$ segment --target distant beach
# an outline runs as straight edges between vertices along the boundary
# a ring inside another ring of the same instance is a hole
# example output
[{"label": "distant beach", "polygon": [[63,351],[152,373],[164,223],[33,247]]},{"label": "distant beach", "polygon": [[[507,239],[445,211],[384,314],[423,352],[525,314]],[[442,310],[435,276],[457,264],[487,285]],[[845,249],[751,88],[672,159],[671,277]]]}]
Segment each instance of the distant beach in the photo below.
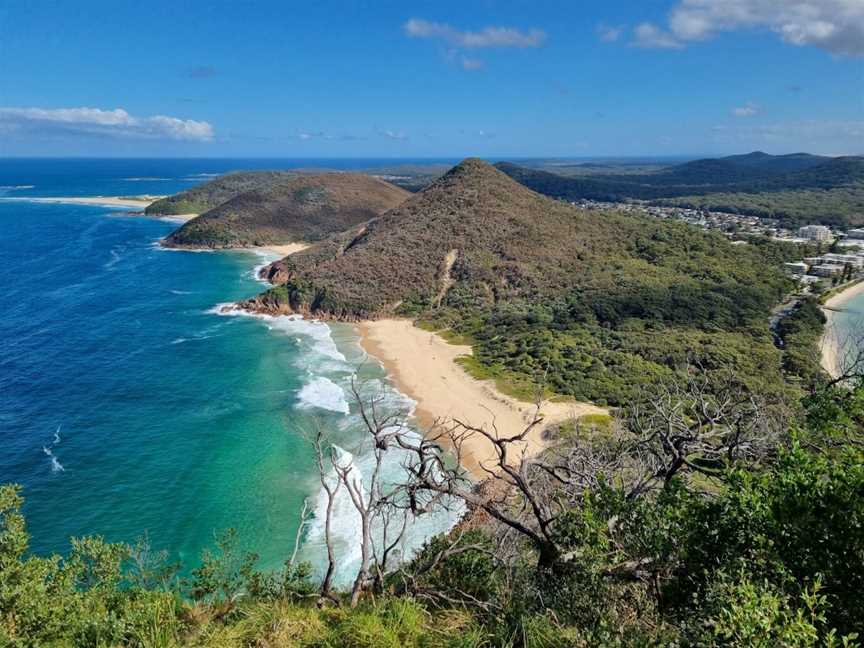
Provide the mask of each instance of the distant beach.
[{"label": "distant beach", "polygon": [[[52,204],[70,204],[115,207],[130,208],[144,210],[154,202],[166,196],[158,195],[145,195],[143,196],[105,196],[61,197],[31,197],[17,196],[0,198],[0,200],[12,202],[22,202]],[[169,215],[153,215],[157,218],[163,218],[171,221],[184,222],[195,218],[198,214],[173,214]]]},{"label": "distant beach", "polygon": [[[382,363],[398,389],[416,401],[415,415],[422,430],[428,431],[436,422],[445,423],[456,419],[491,431],[494,423],[500,436],[513,436],[522,431],[530,422],[535,413],[534,404],[520,401],[499,392],[490,381],[473,379],[455,360],[460,357],[472,354],[471,346],[450,344],[437,334],[417,328],[410,320],[386,319],[358,324],[362,345],[367,352]],[[484,469],[494,469],[497,454],[494,447],[486,438],[476,434],[466,439],[463,448],[462,465],[479,479],[486,476]],[[540,406],[545,425],[577,418],[587,414],[608,414],[606,409],[588,403],[570,402],[545,402]],[[514,448],[513,458],[517,460],[520,451],[531,457],[545,448],[541,425],[531,431],[519,450]]]},{"label": "distant beach", "polygon": [[830,297],[824,304],[822,309],[826,319],[825,330],[820,342],[821,352],[821,363],[826,372],[833,377],[838,377],[842,372],[841,357],[846,350],[846,345],[851,341],[848,337],[849,332],[840,330],[840,323],[838,313],[846,303],[864,294],[864,281],[860,281]]}]

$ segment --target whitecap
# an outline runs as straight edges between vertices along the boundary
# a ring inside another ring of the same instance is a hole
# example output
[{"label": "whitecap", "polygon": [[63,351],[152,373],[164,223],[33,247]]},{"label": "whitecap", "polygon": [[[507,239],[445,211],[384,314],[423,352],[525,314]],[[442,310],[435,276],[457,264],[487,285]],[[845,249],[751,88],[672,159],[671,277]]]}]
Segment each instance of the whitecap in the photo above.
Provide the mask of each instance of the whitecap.
[{"label": "whitecap", "polygon": [[106,269],[110,269],[120,261],[121,257],[119,253],[113,248],[110,252],[111,258],[102,266]]},{"label": "whitecap", "polygon": [[43,451],[50,459],[52,472],[62,472],[66,470],[51,450],[47,447],[43,446]]},{"label": "whitecap", "polygon": [[[250,317],[266,321],[268,328],[279,330],[295,339],[299,338],[310,341],[310,352],[340,363],[336,365],[331,365],[330,369],[339,370],[345,368],[346,358],[339,350],[332,336],[330,327],[324,322],[316,320],[308,320],[299,315],[282,315],[276,316],[254,312],[239,308],[232,302],[218,304],[204,312],[211,314],[232,317]],[[309,357],[309,354],[304,354],[306,361],[320,367],[320,358]]]},{"label": "whitecap", "polygon": [[328,378],[319,375],[303,386],[298,393],[299,406],[306,408],[319,408],[344,414],[348,414],[350,410],[344,391],[341,387]]}]

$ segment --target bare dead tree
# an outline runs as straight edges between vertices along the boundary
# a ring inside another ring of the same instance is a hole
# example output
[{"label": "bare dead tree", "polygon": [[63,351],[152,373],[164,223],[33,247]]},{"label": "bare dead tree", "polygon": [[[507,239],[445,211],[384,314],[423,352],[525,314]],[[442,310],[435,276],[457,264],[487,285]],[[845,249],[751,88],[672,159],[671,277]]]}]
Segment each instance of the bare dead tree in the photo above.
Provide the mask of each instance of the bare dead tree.
[{"label": "bare dead tree", "polygon": [[295,535],[294,547],[290,558],[287,565],[292,568],[294,567],[299,550],[303,531],[309,523],[312,516],[312,512],[309,506],[308,499],[304,499],[303,507],[302,507],[300,515],[300,520],[297,531]]},{"label": "bare dead tree", "polygon": [[[668,485],[676,476],[698,474],[710,478],[717,477],[725,466],[736,461],[757,459],[773,447],[775,438],[761,402],[737,383],[720,384],[694,372],[686,382],[661,385],[649,398],[633,407],[625,421],[601,441],[577,429],[574,439],[541,456],[526,456],[524,440],[542,424],[539,399],[533,417],[519,433],[507,436],[500,434],[494,419],[489,426],[478,426],[459,420],[436,424],[423,440],[403,445],[414,455],[406,465],[409,477],[404,489],[413,512],[419,515],[441,501],[439,497],[429,499],[428,493],[458,499],[490,516],[493,520],[529,542],[537,553],[538,568],[555,570],[564,566],[573,556],[566,555],[556,533],[556,524],[561,514],[579,503],[584,494],[603,483],[619,485],[631,499]],[[452,447],[458,459],[462,455],[466,439],[474,435],[484,438],[494,450],[495,461],[483,466],[489,487],[479,491],[458,464],[449,464],[439,446]]]},{"label": "bare dead tree", "polygon": [[[353,397],[359,408],[359,412],[371,444],[374,463],[368,479],[368,487],[364,487],[361,477],[352,462],[344,464],[334,460],[333,465],[336,472],[361,520],[361,563],[352,587],[351,606],[356,607],[363,589],[370,580],[371,562],[374,556],[373,518],[391,501],[391,496],[382,492],[381,471],[387,451],[397,446],[397,439],[406,433],[403,425],[404,413],[396,411],[389,411],[382,406],[383,397],[379,394],[365,399],[356,380],[352,377],[351,388]],[[404,526],[393,544],[395,548],[404,532]]]},{"label": "bare dead tree", "polygon": [[[325,462],[325,456],[323,447],[324,435],[324,427],[317,423],[312,441],[315,452],[320,482],[327,499],[325,510],[324,533],[327,556],[327,568],[320,589],[321,598],[331,598],[332,581],[335,570],[336,561],[333,544],[331,526],[333,509],[337,493],[341,484],[339,479],[334,485],[327,480],[328,472]],[[331,450],[328,461],[332,468],[335,464]]]}]

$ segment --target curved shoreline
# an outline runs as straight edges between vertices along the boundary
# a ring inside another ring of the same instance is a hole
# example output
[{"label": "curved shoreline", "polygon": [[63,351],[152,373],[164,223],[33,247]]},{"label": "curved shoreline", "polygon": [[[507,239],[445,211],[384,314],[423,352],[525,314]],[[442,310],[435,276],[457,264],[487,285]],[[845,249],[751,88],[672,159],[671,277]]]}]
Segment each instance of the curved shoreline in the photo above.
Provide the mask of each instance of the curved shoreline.
[{"label": "curved shoreline", "polygon": [[[499,392],[490,381],[476,380],[454,361],[461,356],[472,355],[471,346],[450,344],[437,334],[415,327],[412,321],[403,319],[384,319],[357,323],[361,345],[367,353],[381,363],[398,390],[415,400],[417,404],[414,414],[422,431],[427,432],[436,424],[451,422],[455,419],[491,431],[494,425],[500,436],[512,436],[522,431],[531,421],[535,412],[534,404],[520,401]],[[608,410],[589,403],[546,401],[540,407],[544,425],[537,426],[517,448],[513,448],[512,458],[517,460],[520,453],[531,456],[541,452],[547,444],[543,437],[544,427],[590,414],[608,414]],[[487,471],[494,469],[497,455],[494,445],[482,435],[474,434],[465,438],[462,447],[462,466],[481,479],[488,476]]]},{"label": "curved shoreline", "polygon": [[821,309],[826,319],[824,331],[820,341],[821,364],[824,370],[834,379],[842,374],[841,357],[846,350],[848,340],[842,339],[838,334],[838,322],[837,313],[845,303],[864,293],[864,281],[860,281],[832,296],[822,305]]}]

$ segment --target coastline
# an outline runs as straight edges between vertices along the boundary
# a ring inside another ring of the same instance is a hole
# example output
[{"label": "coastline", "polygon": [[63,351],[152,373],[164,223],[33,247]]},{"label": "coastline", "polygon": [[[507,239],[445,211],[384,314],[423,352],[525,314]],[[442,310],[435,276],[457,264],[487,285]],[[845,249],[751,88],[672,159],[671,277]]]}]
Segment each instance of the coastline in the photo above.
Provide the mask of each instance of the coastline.
[{"label": "coastline", "polygon": [[308,243],[295,242],[286,244],[258,246],[249,248],[237,248],[246,250],[259,251],[279,255],[280,259],[308,248],[312,244]]},{"label": "coastline", "polygon": [[823,304],[821,309],[826,319],[824,332],[820,341],[821,363],[824,370],[833,378],[839,377],[842,373],[841,364],[841,359],[848,341],[841,338],[838,334],[838,329],[837,311],[841,309],[844,304],[864,293],[864,281],[860,281],[832,296]]},{"label": "coastline", "polygon": [[2,199],[6,201],[20,201],[40,203],[56,203],[122,207],[127,207],[144,209],[154,202],[165,196],[152,196],[148,195],[137,197],[106,196],[68,197],[26,197],[22,196],[6,197]]},{"label": "coastline", "polygon": [[[22,196],[0,197],[0,200],[12,202],[22,202],[56,204],[69,204],[125,208],[129,208],[143,211],[154,202],[165,196],[147,195],[134,197],[114,196],[59,197],[28,197]],[[188,214],[149,214],[145,216],[174,222],[184,223],[199,215],[190,213]]]},{"label": "coastline", "polygon": [[[381,363],[398,389],[417,403],[414,415],[423,430],[429,430],[434,424],[458,419],[475,426],[491,430],[493,422],[501,436],[517,435],[530,422],[534,414],[534,405],[500,393],[490,381],[481,381],[470,376],[455,360],[472,353],[471,346],[450,344],[437,334],[415,327],[409,319],[385,319],[357,323],[361,345],[368,354]],[[575,402],[545,402],[540,406],[544,424],[535,428],[513,453],[514,460],[522,451],[528,456],[536,455],[547,446],[542,435],[544,427],[588,414],[608,414],[608,410],[591,404]],[[462,447],[462,465],[476,477],[482,479],[495,466],[496,454],[494,445],[485,437],[475,434],[466,438]]]}]

